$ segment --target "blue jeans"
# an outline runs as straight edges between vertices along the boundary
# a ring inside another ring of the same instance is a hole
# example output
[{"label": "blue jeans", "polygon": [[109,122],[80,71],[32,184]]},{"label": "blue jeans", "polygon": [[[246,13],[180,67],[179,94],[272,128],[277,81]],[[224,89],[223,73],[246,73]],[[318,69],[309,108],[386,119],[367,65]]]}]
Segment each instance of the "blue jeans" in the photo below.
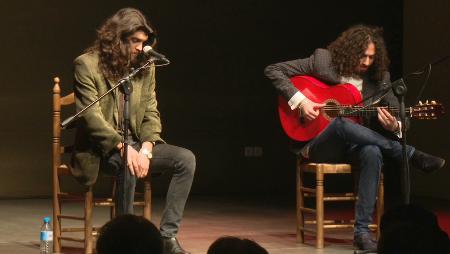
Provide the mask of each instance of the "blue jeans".
[{"label": "blue jeans", "polygon": [[[195,156],[190,150],[183,148],[167,144],[159,144],[154,147],[152,152],[153,156],[150,166],[150,172],[163,172],[170,169],[172,176],[166,198],[166,204],[161,218],[160,227],[162,237],[175,237],[178,232],[184,209],[190,190],[193,180],[196,165]],[[120,153],[116,152],[101,161],[101,170],[117,176],[116,203],[117,214],[134,214],[134,209],[133,205],[136,183],[136,177],[123,170],[123,165]],[[139,152],[141,144],[134,142],[129,144]]]},{"label": "blue jeans", "polygon": [[[333,120],[322,133],[312,140],[307,144],[308,156],[311,162],[316,162],[333,163],[350,162],[352,166],[360,169],[358,197],[355,210],[355,235],[367,232],[370,232],[368,226],[372,221],[372,216],[375,205],[381,168],[383,164],[383,158],[389,158],[401,165],[402,159],[402,145],[397,141],[391,140],[368,128],[353,122],[347,119],[338,117]],[[407,153],[410,159],[415,149],[416,148],[407,145]]]}]

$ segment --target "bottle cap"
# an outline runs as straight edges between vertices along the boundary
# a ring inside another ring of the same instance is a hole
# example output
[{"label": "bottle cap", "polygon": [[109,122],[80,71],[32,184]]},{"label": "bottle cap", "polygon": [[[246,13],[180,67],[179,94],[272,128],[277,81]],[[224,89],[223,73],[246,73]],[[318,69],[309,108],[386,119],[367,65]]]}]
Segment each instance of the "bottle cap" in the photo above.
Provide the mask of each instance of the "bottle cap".
[{"label": "bottle cap", "polygon": [[43,219],[44,223],[49,223],[51,221],[50,217],[46,217]]}]

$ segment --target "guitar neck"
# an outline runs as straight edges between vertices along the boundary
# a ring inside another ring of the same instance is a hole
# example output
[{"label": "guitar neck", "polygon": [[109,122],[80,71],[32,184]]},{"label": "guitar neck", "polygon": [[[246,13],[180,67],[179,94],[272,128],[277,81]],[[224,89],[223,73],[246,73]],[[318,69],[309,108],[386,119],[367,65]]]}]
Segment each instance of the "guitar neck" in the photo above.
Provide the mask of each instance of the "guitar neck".
[{"label": "guitar neck", "polygon": [[[353,106],[349,106],[342,105],[338,106],[334,106],[330,107],[325,106],[325,110],[328,112],[330,111],[334,111],[335,112],[337,116],[348,117],[369,116],[373,116],[378,114],[377,107],[369,107]],[[399,116],[400,113],[400,109],[396,107],[385,107],[386,110],[394,116]],[[404,112],[408,115],[412,112],[410,107],[406,107]]]}]

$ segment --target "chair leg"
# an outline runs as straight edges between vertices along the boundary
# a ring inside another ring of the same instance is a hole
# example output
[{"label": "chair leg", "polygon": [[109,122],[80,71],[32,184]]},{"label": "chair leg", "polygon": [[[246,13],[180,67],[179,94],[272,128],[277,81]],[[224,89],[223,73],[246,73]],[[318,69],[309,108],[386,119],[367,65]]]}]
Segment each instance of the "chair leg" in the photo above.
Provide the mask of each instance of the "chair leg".
[{"label": "chair leg", "polygon": [[92,225],[92,220],[93,200],[93,194],[92,187],[88,187],[88,189],[85,194],[85,246],[85,254],[92,254],[93,246]]},{"label": "chair leg", "polygon": [[112,192],[111,194],[112,200],[114,204],[110,208],[110,219],[112,219],[116,217],[116,196],[117,180],[118,179],[114,178],[112,186]]},{"label": "chair leg", "polygon": [[381,218],[384,212],[384,176],[381,172],[379,186],[378,190],[377,209],[377,239],[379,239],[380,235],[380,226]]},{"label": "chair leg", "polygon": [[296,221],[297,219],[296,228],[296,237],[297,243],[304,243],[304,214],[302,209],[304,206],[304,194],[302,189],[303,185],[303,181],[301,167],[301,159],[299,158],[297,159],[296,168]]},{"label": "chair leg", "polygon": [[54,253],[60,253],[61,251],[61,238],[60,240],[61,234],[61,225],[60,221],[61,219],[59,216],[61,213],[60,201],[58,195],[56,194],[57,195],[53,197],[53,228],[54,236],[53,249]]},{"label": "chair leg", "polygon": [[144,210],[143,214],[146,219],[151,220],[151,180],[149,175],[144,181]]},{"label": "chair leg", "polygon": [[316,173],[316,248],[323,248],[324,246],[324,202],[323,197],[324,199],[324,184],[323,186],[324,175],[321,169],[319,168]]}]

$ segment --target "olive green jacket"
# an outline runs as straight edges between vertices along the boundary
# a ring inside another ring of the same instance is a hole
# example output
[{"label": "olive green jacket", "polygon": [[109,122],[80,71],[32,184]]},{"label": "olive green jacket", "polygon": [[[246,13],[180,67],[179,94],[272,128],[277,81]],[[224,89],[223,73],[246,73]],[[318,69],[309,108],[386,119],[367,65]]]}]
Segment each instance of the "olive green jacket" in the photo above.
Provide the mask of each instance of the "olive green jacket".
[{"label": "olive green jacket", "polygon": [[[101,157],[107,155],[112,152],[122,139],[117,129],[119,119],[118,112],[118,100],[120,91],[116,90],[105,97],[82,114],[77,120],[77,129],[75,141],[75,146],[71,162],[71,167],[72,173],[80,183],[89,186],[95,183],[98,175]],[[142,76],[132,80],[133,91],[130,98],[130,129],[133,136],[142,143],[146,141],[159,142],[164,142],[160,137],[161,129],[160,115],[157,109],[157,103],[155,89],[155,69],[153,65],[151,68],[145,70]],[[76,58],[74,62],[74,88],[76,108],[77,112],[106,92],[108,90],[116,84],[105,78],[101,72],[98,64],[99,58],[97,53],[86,53]]]}]

